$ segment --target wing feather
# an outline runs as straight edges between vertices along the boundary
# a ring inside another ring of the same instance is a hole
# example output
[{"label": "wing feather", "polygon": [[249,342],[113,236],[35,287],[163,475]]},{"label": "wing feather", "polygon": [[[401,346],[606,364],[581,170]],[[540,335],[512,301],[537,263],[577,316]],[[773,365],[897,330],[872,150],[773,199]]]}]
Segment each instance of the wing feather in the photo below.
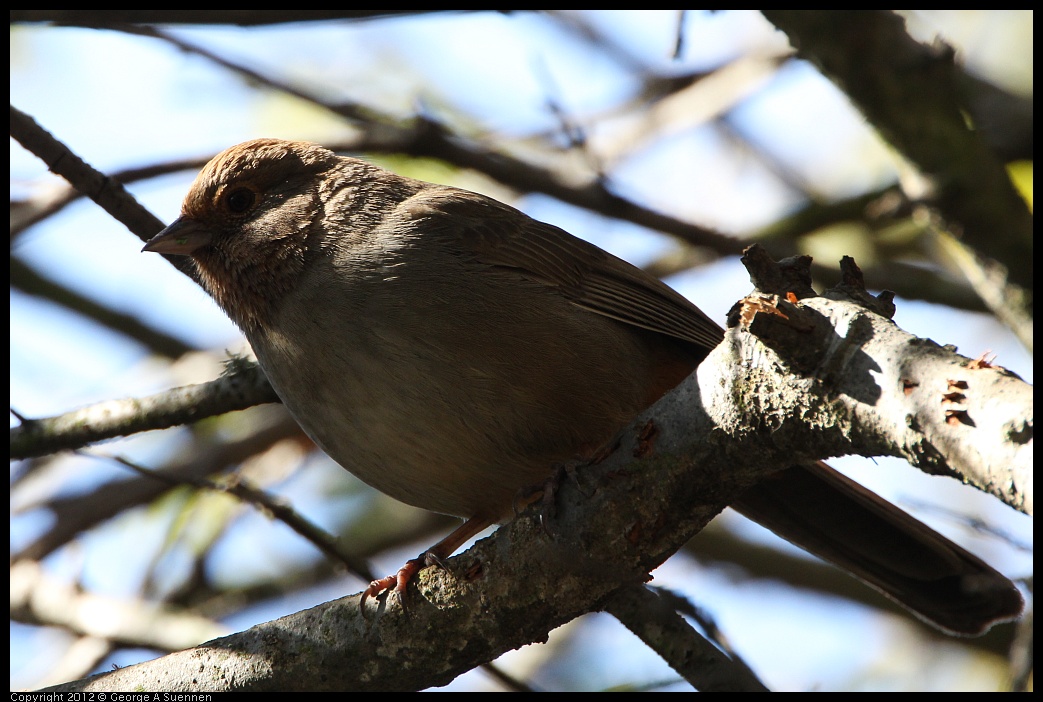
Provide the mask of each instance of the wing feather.
[{"label": "wing feather", "polygon": [[508,206],[486,197],[465,191],[439,186],[422,192],[402,204],[409,217],[418,222],[423,219],[422,230],[446,238],[459,237],[460,247],[478,262],[495,269],[513,269],[523,276],[555,288],[575,305],[621,322],[660,333],[710,349],[720,343],[723,331],[696,306],[664,283],[634,266],[552,225],[539,222]]}]

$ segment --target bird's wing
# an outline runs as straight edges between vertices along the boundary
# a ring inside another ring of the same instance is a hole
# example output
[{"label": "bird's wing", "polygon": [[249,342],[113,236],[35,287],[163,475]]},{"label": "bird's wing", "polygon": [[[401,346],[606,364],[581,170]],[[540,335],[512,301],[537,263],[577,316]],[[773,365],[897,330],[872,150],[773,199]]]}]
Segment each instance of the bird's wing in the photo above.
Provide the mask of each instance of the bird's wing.
[{"label": "bird's wing", "polygon": [[696,306],[657,278],[587,242],[576,237],[555,226],[537,221],[508,206],[481,195],[449,188],[438,188],[425,191],[401,204],[409,219],[423,224],[422,231],[441,237],[457,237],[463,251],[474,256],[474,261],[494,269],[509,269],[555,289],[577,306],[619,321],[693,343],[709,351],[722,340],[722,329]]}]

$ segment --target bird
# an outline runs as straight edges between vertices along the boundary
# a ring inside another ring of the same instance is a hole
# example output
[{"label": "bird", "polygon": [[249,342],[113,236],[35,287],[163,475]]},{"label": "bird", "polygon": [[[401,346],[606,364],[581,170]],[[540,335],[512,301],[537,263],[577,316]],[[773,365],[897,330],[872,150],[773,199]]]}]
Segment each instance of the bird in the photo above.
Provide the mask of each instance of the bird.
[{"label": "bird", "polygon": [[[264,138],[235,145],[214,157],[198,174],[175,221],[148,241],[143,251],[190,257],[201,285],[246,336],[274,390],[307,435],[337,463],[379,491],[407,504],[463,518],[462,525],[393,575],[371,582],[361,600],[391,588],[403,592],[420,567],[441,562],[483,529],[510,519],[519,492],[546,481],[553,467],[591,459],[636,416],[691,374],[723,337],[723,330],[692,302],[650,274],[557,227],[482,194],[401,176],[364,160],[343,156],[314,143]],[[1021,613],[1023,599],[1014,584],[988,564],[820,461],[779,471],[749,489],[731,506],[792,542],[854,574],[934,626],[951,633],[974,636]]]}]

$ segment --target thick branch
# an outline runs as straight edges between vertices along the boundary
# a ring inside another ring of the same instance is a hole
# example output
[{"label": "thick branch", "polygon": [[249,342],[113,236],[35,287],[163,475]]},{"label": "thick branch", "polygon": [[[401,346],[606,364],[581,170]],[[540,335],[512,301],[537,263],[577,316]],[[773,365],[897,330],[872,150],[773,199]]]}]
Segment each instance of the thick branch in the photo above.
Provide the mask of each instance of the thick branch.
[{"label": "thick branch", "polygon": [[968,126],[959,94],[960,71],[948,46],[927,47],[906,34],[902,18],[889,11],[801,11],[763,10],[767,19],[787,33],[800,56],[813,62],[847,94],[887,140],[919,167],[932,180],[935,191],[932,197],[952,227],[958,227],[963,241],[983,256],[995,259],[1007,268],[1010,282],[1029,291],[1033,288],[1032,218],[1002,165],[979,134]]},{"label": "thick branch", "polygon": [[[749,296],[733,309],[730,322],[735,326],[714,354],[726,355],[740,372],[725,377],[720,385],[703,384],[705,408],[728,431],[740,433],[754,427],[774,444],[810,459],[832,454],[887,455],[902,457],[928,473],[954,476],[995,496],[1020,511],[1032,514],[1033,388],[1015,374],[981,359],[975,360],[901,330],[888,318],[894,307],[888,292],[874,299],[863,291],[858,270],[849,259],[844,261],[845,281],[820,297],[807,297],[805,268],[811,260],[795,259],[776,268],[761,252],[752,246],[744,260],[763,292]],[[736,329],[749,329],[762,344],[753,344]]]},{"label": "thick branch", "polygon": [[[583,468],[578,486],[566,481],[558,492],[558,513],[546,532],[535,514],[527,513],[449,563],[449,572],[426,568],[409,594],[409,610],[403,610],[395,596],[361,616],[357,596],[334,601],[171,656],[63,686],[62,690],[159,689],[167,690],[266,689],[419,689],[445,684],[461,673],[521,645],[545,640],[552,629],[582,614],[603,609],[619,590],[638,583],[755,481],[798,460],[819,458],[840,452],[916,454],[908,446],[932,446],[934,465],[964,466],[963,443],[950,444],[922,431],[911,441],[910,428],[888,416],[892,412],[942,412],[927,396],[908,399],[901,381],[905,347],[927,346],[895,328],[896,337],[874,333],[892,324],[855,303],[814,299],[764,312],[771,317],[783,313],[801,322],[803,347],[821,349],[819,361],[804,357],[795,373],[782,356],[737,324],[695,375],[626,429],[614,454],[598,465]],[[999,371],[988,371],[1022,396],[1021,382]],[[944,359],[933,351],[929,363],[959,365],[956,355],[942,350]],[[902,359],[900,366],[888,371],[891,357]],[[430,631],[438,630],[438,646],[432,646]],[[941,420],[939,429],[957,430]]]}]

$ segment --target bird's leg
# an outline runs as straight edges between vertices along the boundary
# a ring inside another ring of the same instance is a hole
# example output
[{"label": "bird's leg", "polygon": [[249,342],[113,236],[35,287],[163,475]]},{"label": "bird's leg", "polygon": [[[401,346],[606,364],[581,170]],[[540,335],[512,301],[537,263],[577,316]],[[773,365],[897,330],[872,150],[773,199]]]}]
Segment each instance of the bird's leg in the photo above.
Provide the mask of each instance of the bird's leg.
[{"label": "bird's leg", "polygon": [[439,542],[417,557],[408,561],[394,574],[371,582],[367,589],[363,592],[360,601],[360,609],[364,608],[365,602],[369,597],[378,595],[394,586],[394,590],[403,596],[410,581],[423,567],[434,565],[444,568],[444,561],[465,542],[492,524],[493,520],[482,517],[471,517]]}]

